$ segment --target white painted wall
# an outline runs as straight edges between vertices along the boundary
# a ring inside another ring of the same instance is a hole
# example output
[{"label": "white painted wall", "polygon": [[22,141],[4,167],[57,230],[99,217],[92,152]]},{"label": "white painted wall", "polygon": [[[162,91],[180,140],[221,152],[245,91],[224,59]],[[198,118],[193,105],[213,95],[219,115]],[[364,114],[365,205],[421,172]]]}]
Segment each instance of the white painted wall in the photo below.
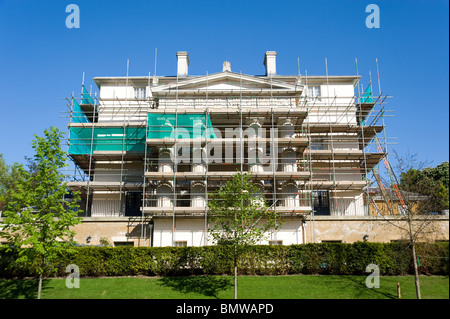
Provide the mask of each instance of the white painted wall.
[{"label": "white painted wall", "polygon": [[135,163],[126,163],[122,166],[118,163],[111,164],[107,163],[97,163],[95,168],[94,182],[121,182],[121,169],[123,169],[123,175],[122,177],[124,182],[143,182],[143,163]]},{"label": "white painted wall", "polygon": [[118,217],[120,213],[120,196],[117,192],[116,194],[94,194],[92,204],[91,217]]},{"label": "white painted wall", "polygon": [[[186,241],[188,246],[201,246],[205,245],[205,222],[204,218],[176,218],[175,223],[176,232],[173,232],[173,222],[172,218],[154,218],[154,233],[153,244],[155,247],[166,246],[172,246],[172,240],[177,241]],[[269,240],[281,240],[283,245],[298,244],[303,244],[302,222],[299,218],[291,219],[287,218],[278,231],[274,233],[267,233],[268,239],[260,241],[260,244],[269,244]],[[212,240],[209,236],[208,246],[212,244]]]},{"label": "white painted wall", "polygon": [[175,231],[173,233],[173,222],[172,218],[155,218],[154,223],[153,245],[156,247],[171,246],[173,241],[186,241],[188,246],[204,246],[204,218],[176,218]]},{"label": "white painted wall", "polygon": [[345,216],[363,216],[365,213],[363,197],[363,194],[359,193],[355,195],[355,192],[341,192],[337,192],[336,196],[334,196],[334,192],[330,190],[330,203],[332,214],[334,211],[334,215]]},{"label": "white painted wall", "polygon": [[293,219],[286,218],[280,229],[275,232],[268,234],[270,239],[262,241],[261,240],[261,244],[269,244],[269,240],[281,240],[283,245],[299,244],[303,244],[303,235],[302,224],[301,220],[297,218]]}]

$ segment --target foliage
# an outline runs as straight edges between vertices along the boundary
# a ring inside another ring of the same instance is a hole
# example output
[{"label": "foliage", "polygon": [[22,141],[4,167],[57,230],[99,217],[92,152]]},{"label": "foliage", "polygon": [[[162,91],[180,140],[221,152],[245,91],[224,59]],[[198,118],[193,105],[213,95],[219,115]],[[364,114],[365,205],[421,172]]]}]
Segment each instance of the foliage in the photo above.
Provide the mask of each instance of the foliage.
[{"label": "foliage", "polygon": [[410,166],[407,170],[404,166],[400,172],[400,188],[406,191],[426,196],[427,200],[423,200],[421,205],[426,212],[433,211],[438,212],[444,209],[449,209],[449,162],[444,162],[434,167],[421,168],[420,166],[415,168]]},{"label": "foliage", "polygon": [[9,266],[13,267],[18,264],[34,269],[36,275],[42,275],[46,270],[47,266],[53,263],[59,256],[63,250],[71,247],[74,233],[70,228],[81,221],[75,211],[78,206],[77,201],[79,197],[79,193],[74,193],[72,201],[67,201],[63,198],[68,194],[67,186],[63,181],[63,175],[60,170],[65,166],[66,155],[60,148],[62,134],[57,128],[53,127],[44,131],[44,137],[36,136],[31,145],[35,151],[33,162],[34,169],[30,172],[25,170],[22,166],[18,166],[18,174],[24,178],[17,181],[16,188],[12,193],[3,213],[3,228],[0,235],[8,241],[8,250],[12,250],[14,258]]},{"label": "foliage", "polygon": [[428,177],[433,179],[434,181],[438,181],[443,184],[443,185],[447,190],[449,187],[449,162],[442,162],[442,163],[433,168],[433,167],[423,169],[423,173]]},{"label": "foliage", "polygon": [[276,214],[272,211],[268,209],[266,201],[264,197],[260,195],[260,189],[252,182],[250,174],[244,173],[245,174],[236,173],[225,185],[221,186],[217,193],[210,194],[208,203],[209,211],[208,217],[212,225],[210,229],[210,234],[217,243],[222,244],[228,244],[239,247],[244,247],[248,245],[252,245],[264,238],[269,230],[275,230],[280,225],[276,218]]},{"label": "foliage", "polygon": [[13,193],[17,190],[17,186],[19,182],[24,179],[21,168],[21,164],[15,163],[11,165],[6,164],[2,154],[0,154],[0,211],[2,211],[3,207],[9,202]]},{"label": "foliage", "polygon": [[209,211],[208,216],[209,222],[213,224],[210,228],[210,234],[215,242],[220,245],[231,245],[233,248],[232,253],[233,257],[234,274],[235,300],[237,297],[237,277],[239,257],[249,245],[253,245],[267,237],[269,231],[278,229],[280,225],[274,210],[270,210],[261,189],[253,183],[251,174],[245,173],[237,173],[215,193],[211,194],[208,203]]},{"label": "foliage", "polygon": [[[395,153],[397,161],[397,169],[400,174],[400,183],[395,179],[395,184],[399,183],[402,190],[405,191],[402,201],[404,219],[408,224],[407,229],[397,226],[401,229],[406,230],[409,238],[409,244],[411,249],[417,298],[421,299],[419,275],[419,267],[418,257],[416,251],[416,244],[419,238],[429,238],[435,234],[435,224],[429,217],[433,214],[437,214],[449,208],[449,202],[448,182],[449,174],[448,172],[449,166],[447,161],[435,168],[424,168],[424,163],[417,163],[416,155],[407,155],[402,157]],[[414,219],[412,215],[419,215],[426,218],[418,218]]]},{"label": "foliage", "polygon": [[[368,264],[375,264],[379,266],[380,274],[392,276],[413,274],[410,245],[401,242],[387,243],[356,242],[352,244],[342,243],[322,243],[284,246],[260,245],[247,246],[246,250],[240,255],[239,273],[243,275],[283,275],[290,274],[353,275],[368,275],[365,271]],[[60,251],[57,258],[53,259],[45,270],[44,275],[66,277],[65,267],[70,264],[78,265],[81,277],[118,276],[180,276],[201,274],[210,275],[233,275],[233,247],[224,245],[198,247],[131,247],[127,246],[111,247],[92,246],[84,247],[74,247],[72,252]],[[427,275],[449,275],[449,242],[431,243],[416,243],[420,263],[419,272]],[[31,260],[28,265],[16,264],[12,267],[7,267],[17,256],[17,249],[0,248],[0,277],[6,278],[35,276],[39,271],[39,263]]]},{"label": "foliage", "polygon": [[112,246],[112,245],[108,239],[104,237],[101,237],[99,241],[100,243],[100,245],[105,246]]}]

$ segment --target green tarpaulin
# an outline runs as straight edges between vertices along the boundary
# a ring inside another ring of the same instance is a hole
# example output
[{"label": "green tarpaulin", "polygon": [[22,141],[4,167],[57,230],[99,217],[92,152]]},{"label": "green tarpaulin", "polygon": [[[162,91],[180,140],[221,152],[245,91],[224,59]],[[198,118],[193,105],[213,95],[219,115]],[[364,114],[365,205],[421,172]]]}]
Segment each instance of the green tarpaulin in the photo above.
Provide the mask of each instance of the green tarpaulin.
[{"label": "green tarpaulin", "polygon": [[70,139],[69,154],[79,155],[84,154],[90,154],[91,150],[91,138],[92,140],[92,148],[93,152],[98,151],[130,151],[143,152],[145,145],[145,127],[126,127],[100,128],[94,128],[94,132],[92,135],[92,128],[84,128],[70,127]]},{"label": "green tarpaulin", "polygon": [[74,99],[72,99],[73,104],[72,115],[72,122],[75,123],[88,123],[89,121],[86,115],[82,110],[78,102]]},{"label": "green tarpaulin", "polygon": [[91,96],[87,91],[84,85],[82,87],[82,97],[81,104],[90,104],[94,105],[95,104],[94,101]]},{"label": "green tarpaulin", "polygon": [[369,83],[369,85],[366,89],[362,96],[361,101],[361,103],[373,103],[374,101],[372,95],[371,86]]},{"label": "green tarpaulin", "polygon": [[148,133],[147,137],[150,139],[167,138],[175,138],[175,133],[179,139],[204,137],[211,138],[216,138],[213,129],[209,115],[201,114],[148,114]]},{"label": "green tarpaulin", "polygon": [[[129,151],[144,152],[146,140],[146,127],[124,127],[95,128],[92,134],[92,127],[70,127],[70,139],[69,154],[78,155],[87,154],[91,154],[91,140],[92,142],[92,151]],[[170,138],[174,138],[176,133],[178,139],[184,139],[204,137],[211,138],[216,138],[212,126],[211,121],[209,116],[204,114],[148,114],[148,129],[147,138],[151,139]],[[74,117],[74,123],[83,123],[80,116],[80,121],[76,122]]]}]

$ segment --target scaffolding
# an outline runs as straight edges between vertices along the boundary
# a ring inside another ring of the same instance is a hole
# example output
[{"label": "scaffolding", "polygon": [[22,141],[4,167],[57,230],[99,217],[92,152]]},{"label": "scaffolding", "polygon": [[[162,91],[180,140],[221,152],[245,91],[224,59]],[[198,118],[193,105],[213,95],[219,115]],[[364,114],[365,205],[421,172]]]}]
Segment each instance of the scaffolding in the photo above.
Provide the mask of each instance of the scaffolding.
[{"label": "scaffolding", "polygon": [[[243,74],[235,74],[239,79],[239,91],[222,93],[208,91],[208,74],[206,74],[206,91],[193,93],[179,92],[180,78],[163,79],[176,88],[171,94],[158,94],[151,91],[155,85],[150,76],[146,77],[145,96],[138,92],[134,97],[120,97],[113,92],[113,98],[101,98],[100,93],[88,93],[83,84],[80,98],[73,95],[68,101],[69,132],[68,149],[73,165],[67,172],[70,190],[82,190],[82,216],[112,216],[133,217],[141,226],[138,245],[150,244],[150,227],[144,227],[155,218],[172,218],[172,244],[175,245],[177,218],[192,217],[204,217],[203,244],[208,245],[207,199],[213,193],[236,172],[250,172],[270,207],[282,218],[310,218],[310,242],[315,242],[314,217],[320,215],[368,215],[371,199],[368,191],[373,182],[372,170],[387,155],[385,151],[380,152],[379,145],[391,144],[385,134],[381,141],[377,136],[385,131],[384,118],[392,115],[385,107],[390,96],[372,93],[372,83],[364,90],[360,90],[359,75],[354,78],[357,92],[350,96],[330,94],[329,76],[326,68],[326,95],[310,96],[307,88],[319,82],[317,77],[266,78],[271,89],[257,94],[243,90]],[[303,86],[303,91],[281,92],[273,89],[274,82],[287,80]],[[125,85],[127,92],[131,85],[127,74]]]}]

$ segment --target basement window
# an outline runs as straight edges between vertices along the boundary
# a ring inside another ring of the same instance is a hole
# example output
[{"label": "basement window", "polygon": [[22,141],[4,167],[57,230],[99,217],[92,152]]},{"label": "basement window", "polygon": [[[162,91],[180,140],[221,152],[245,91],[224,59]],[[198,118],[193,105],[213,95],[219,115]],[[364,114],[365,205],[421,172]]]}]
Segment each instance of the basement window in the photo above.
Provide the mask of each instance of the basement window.
[{"label": "basement window", "polygon": [[132,241],[126,241],[122,242],[114,242],[114,245],[115,247],[120,246],[134,246],[134,242]]},{"label": "basement window", "polygon": [[283,241],[281,240],[269,240],[269,245],[283,245]]},{"label": "basement window", "polygon": [[175,247],[187,247],[187,241],[175,241]]}]

